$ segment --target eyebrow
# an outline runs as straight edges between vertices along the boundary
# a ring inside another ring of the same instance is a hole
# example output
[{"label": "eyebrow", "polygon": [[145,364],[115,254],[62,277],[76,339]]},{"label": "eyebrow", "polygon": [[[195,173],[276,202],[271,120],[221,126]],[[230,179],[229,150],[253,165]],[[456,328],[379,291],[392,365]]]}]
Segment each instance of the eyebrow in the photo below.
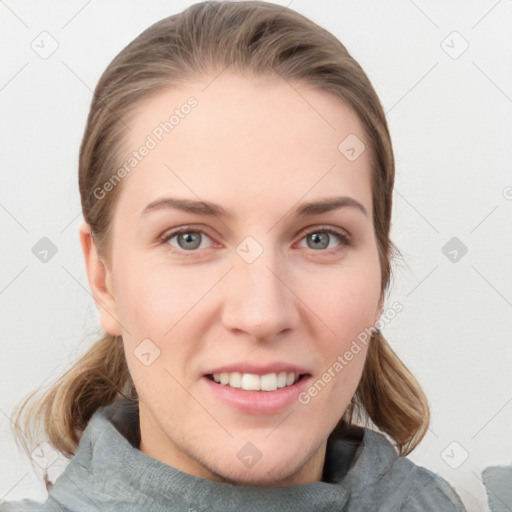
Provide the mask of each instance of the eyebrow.
[{"label": "eyebrow", "polygon": [[[145,216],[152,212],[167,209],[174,209],[183,211],[188,213],[212,216],[216,216],[225,219],[229,219],[233,216],[219,205],[208,201],[196,201],[196,200],[167,197],[150,202],[141,212],[141,216]],[[365,207],[358,201],[348,196],[342,196],[323,199],[318,201],[302,203],[294,210],[293,214],[298,217],[304,217],[316,215],[332,211],[337,209],[349,207],[354,208],[368,217],[368,213]]]}]

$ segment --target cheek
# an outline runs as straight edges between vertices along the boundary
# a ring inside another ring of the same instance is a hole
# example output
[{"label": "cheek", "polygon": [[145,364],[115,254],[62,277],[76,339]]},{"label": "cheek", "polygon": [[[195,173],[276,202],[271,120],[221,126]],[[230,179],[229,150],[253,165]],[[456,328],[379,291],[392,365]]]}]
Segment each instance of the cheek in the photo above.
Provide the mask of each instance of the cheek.
[{"label": "cheek", "polygon": [[365,363],[368,345],[371,341],[371,328],[374,324],[380,293],[380,273],[369,270],[365,272],[359,272],[354,268],[352,272],[341,272],[337,281],[332,279],[319,282],[324,285],[324,293],[316,292],[308,299],[314,302],[311,307],[322,321],[322,326],[314,338],[315,347],[320,359],[319,372],[301,399],[303,404],[310,404],[313,416],[322,411],[330,411],[330,428],[339,420],[357,389]]},{"label": "cheek", "polygon": [[126,260],[118,266],[116,294],[116,302],[121,322],[125,324],[127,330],[134,334],[160,339],[172,337],[172,330],[189,316],[194,314],[194,309],[205,295],[215,281],[215,276],[189,266],[181,267],[148,261]]},{"label": "cheek", "polygon": [[191,362],[201,340],[201,331],[205,326],[205,321],[197,321],[205,317],[202,299],[218,279],[209,273],[188,267],[173,267],[160,263],[126,258],[116,266],[116,302],[119,319],[124,328],[123,335],[126,359],[130,373],[141,396],[147,404],[154,399],[150,396],[157,390],[166,395],[172,391],[175,398],[181,397],[180,389],[173,377],[181,382],[187,381],[196,369]]},{"label": "cheek", "polygon": [[314,407],[332,407],[333,418],[337,420],[339,411],[346,407],[357,388],[363,369],[371,334],[371,328],[374,324],[380,296],[380,269],[377,257],[370,253],[367,258],[362,257],[339,268],[337,272],[316,275],[314,291],[307,296],[307,304],[322,321],[320,329],[314,337],[316,349],[321,359],[320,373],[307,396],[312,397],[321,395]]},{"label": "cheek", "polygon": [[332,340],[337,339],[338,348],[345,342],[357,336],[360,332],[374,324],[380,296],[380,270],[376,258],[374,264],[365,265],[362,260],[356,263],[344,265],[334,271],[316,273],[314,280],[314,285],[303,283],[301,292],[310,308],[326,326],[326,334],[322,339],[328,339],[328,331]]}]

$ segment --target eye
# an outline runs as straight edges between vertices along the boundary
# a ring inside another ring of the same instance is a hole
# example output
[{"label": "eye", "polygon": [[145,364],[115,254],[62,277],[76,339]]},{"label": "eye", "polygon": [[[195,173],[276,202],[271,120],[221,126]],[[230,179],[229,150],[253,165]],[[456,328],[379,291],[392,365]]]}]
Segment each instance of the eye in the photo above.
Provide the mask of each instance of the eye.
[{"label": "eye", "polygon": [[[303,234],[301,241],[305,240],[308,247],[314,250],[329,253],[337,252],[345,247],[350,245],[350,237],[344,232],[325,227],[321,227],[309,231]],[[337,238],[339,242],[337,245],[331,245],[331,242],[335,241]],[[325,250],[330,249],[332,250]]]},{"label": "eye", "polygon": [[[185,226],[166,233],[160,238],[161,243],[165,245],[167,249],[176,254],[187,256],[195,256],[199,252],[198,249],[207,249],[213,247],[207,245],[208,240],[212,243],[212,239],[202,230],[190,226]],[[322,252],[328,254],[337,253],[346,247],[351,245],[351,240],[349,235],[341,230],[339,231],[329,227],[317,227],[302,234],[300,241],[306,241],[306,247],[312,249],[317,252]]]},{"label": "eye", "polygon": [[[211,241],[211,238],[203,231],[198,229],[194,229],[190,227],[183,227],[167,233],[161,237],[161,242],[167,244],[168,248],[173,252],[179,253],[190,252],[197,252],[196,249],[202,249],[207,248],[204,244],[205,239]],[[174,238],[176,243],[172,243]],[[173,250],[174,247],[178,250]]]}]

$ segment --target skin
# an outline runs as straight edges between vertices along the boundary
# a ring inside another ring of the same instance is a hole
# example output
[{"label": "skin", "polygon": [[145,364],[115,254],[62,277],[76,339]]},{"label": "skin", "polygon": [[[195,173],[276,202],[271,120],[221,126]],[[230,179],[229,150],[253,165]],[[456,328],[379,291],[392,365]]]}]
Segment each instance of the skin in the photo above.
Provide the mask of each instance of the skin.
[{"label": "skin", "polygon": [[[205,88],[212,78],[199,79],[163,92],[142,103],[128,122],[127,155],[141,145],[152,130],[192,95],[199,103],[121,183],[122,189],[114,211],[109,258],[98,258],[87,223],[81,225],[80,234],[89,280],[104,331],[123,337],[128,366],[140,398],[141,452],[183,471],[207,479],[243,485],[288,486],[321,481],[327,438],[343,414],[359,383],[366,355],[365,347],[306,406],[296,401],[284,411],[276,414],[246,414],[223,402],[206,387],[202,375],[207,369],[237,361],[269,362],[284,361],[306,367],[315,382],[347,350],[358,334],[376,323],[382,311],[379,260],[373,224],[369,150],[351,162],[337,148],[347,134],[355,134],[368,146],[359,118],[350,108],[325,92],[295,82],[292,86],[279,78],[248,78],[224,72]],[[147,203],[166,196],[214,201],[234,215],[229,220],[170,209],[140,216]],[[290,214],[298,203],[348,195],[363,205],[368,215],[351,206],[301,219]],[[174,228],[191,225],[204,231],[200,248],[187,251],[176,237],[163,243],[159,238]],[[351,244],[329,234],[329,248],[317,248],[306,233],[322,227],[337,229],[350,236]],[[249,235],[261,245],[263,253],[250,264],[238,255],[235,248]],[[160,356],[147,367],[134,354],[135,348],[147,337],[160,349]],[[241,463],[236,454],[249,441],[263,454],[260,460],[250,468]]]}]

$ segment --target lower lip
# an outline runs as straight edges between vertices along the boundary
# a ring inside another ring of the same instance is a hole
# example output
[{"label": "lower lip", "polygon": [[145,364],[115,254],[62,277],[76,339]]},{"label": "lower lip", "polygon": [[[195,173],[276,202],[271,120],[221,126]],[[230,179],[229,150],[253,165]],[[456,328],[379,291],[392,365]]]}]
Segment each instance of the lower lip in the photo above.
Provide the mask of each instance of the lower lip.
[{"label": "lower lip", "polygon": [[202,379],[213,393],[219,398],[226,403],[242,412],[253,414],[272,414],[280,412],[284,410],[296,401],[299,394],[305,390],[311,377],[309,375],[303,377],[293,385],[278,389],[274,391],[246,391],[239,388],[233,388],[228,385],[219,384],[211,380],[205,376]]}]

